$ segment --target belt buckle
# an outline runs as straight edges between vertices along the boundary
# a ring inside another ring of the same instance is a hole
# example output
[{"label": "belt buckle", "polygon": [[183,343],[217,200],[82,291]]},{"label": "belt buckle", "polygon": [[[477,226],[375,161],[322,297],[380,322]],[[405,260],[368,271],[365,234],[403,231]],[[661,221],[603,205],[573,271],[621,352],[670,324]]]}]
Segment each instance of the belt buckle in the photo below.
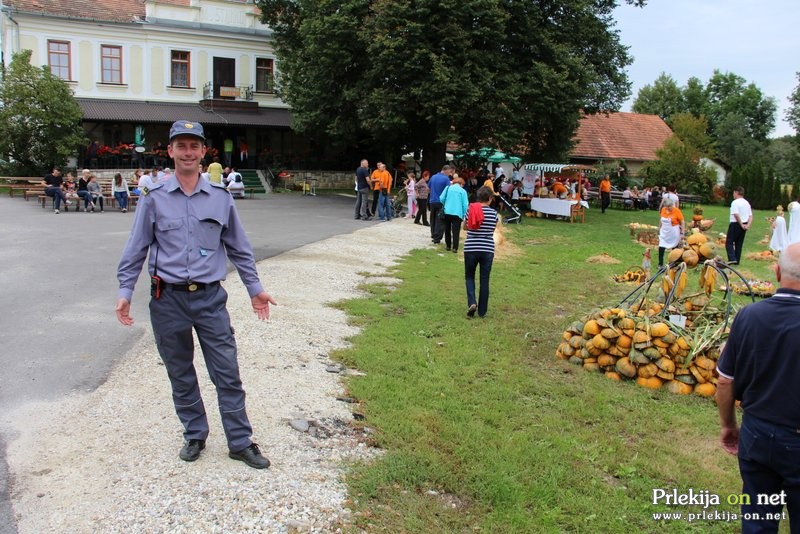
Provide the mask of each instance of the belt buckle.
[{"label": "belt buckle", "polygon": [[199,288],[197,284],[195,283],[190,283],[187,287],[187,288],[189,292],[193,292],[197,290]]}]

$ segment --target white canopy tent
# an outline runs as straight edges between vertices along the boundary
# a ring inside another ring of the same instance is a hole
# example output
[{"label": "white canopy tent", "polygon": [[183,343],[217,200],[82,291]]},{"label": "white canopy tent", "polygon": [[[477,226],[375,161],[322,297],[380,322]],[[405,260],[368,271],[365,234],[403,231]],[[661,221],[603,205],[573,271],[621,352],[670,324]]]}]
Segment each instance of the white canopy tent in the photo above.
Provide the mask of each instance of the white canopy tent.
[{"label": "white canopy tent", "polygon": [[592,172],[596,170],[595,168],[590,166],[577,164],[564,164],[542,163],[531,163],[523,166],[523,169],[527,171],[539,171],[539,173],[552,172],[561,172],[565,170],[570,171],[577,171]]},{"label": "white canopy tent", "polygon": [[[537,179],[543,177],[545,173],[576,173],[593,172],[597,169],[591,166],[576,164],[535,163],[531,163],[523,166],[523,193],[532,195],[535,188],[535,183]],[[578,192],[582,195],[582,181],[578,180]]]},{"label": "white canopy tent", "polygon": [[541,163],[531,163],[523,165],[523,169],[527,171],[539,171],[539,173],[550,172],[560,172],[563,168],[568,167],[573,167],[573,165],[565,164]]}]

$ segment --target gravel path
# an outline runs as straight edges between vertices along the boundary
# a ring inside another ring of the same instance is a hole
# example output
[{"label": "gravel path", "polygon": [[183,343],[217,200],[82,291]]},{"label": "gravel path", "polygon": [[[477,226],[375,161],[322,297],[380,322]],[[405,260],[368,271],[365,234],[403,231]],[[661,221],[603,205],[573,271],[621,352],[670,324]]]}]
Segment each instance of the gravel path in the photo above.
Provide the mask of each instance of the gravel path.
[{"label": "gravel path", "polygon": [[330,350],[347,346],[347,338],[357,333],[342,313],[327,304],[360,295],[357,287],[369,272],[369,281],[396,282],[380,275],[402,255],[429,243],[429,229],[399,219],[306,246],[258,264],[262,282],[278,303],[269,322],[259,322],[254,316],[245,290],[235,272],[224,284],[229,294],[229,309],[236,332],[242,377],[248,396],[247,409],[255,431],[254,439],[273,463],[269,470],[259,471],[227,458],[227,449],[216,408],[216,396],[197,348],[196,362],[211,427],[206,449],[196,463],[184,463],[177,454],[182,443],[181,428],[174,412],[166,373],[155,348],[147,316],[133,317],[148,330],[101,387],[89,393],[75,393],[57,403],[29,404],[1,418],[15,439],[8,446],[13,502],[21,534],[52,532],[330,532],[349,519],[342,476],[346,462],[377,454],[363,444],[348,425],[352,418],[349,405],[335,399],[343,393],[339,374],[328,372]]}]

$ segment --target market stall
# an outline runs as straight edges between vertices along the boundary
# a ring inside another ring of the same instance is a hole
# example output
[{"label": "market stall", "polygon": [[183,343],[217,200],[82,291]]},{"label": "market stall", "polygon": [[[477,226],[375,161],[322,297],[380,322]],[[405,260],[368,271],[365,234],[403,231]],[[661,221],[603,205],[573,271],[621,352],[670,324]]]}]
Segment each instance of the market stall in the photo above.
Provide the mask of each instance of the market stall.
[{"label": "market stall", "polygon": [[541,187],[537,188],[537,184],[543,185],[547,179],[561,179],[565,178],[575,183],[575,192],[579,198],[584,198],[584,185],[586,182],[586,175],[592,173],[597,172],[595,168],[587,165],[569,164],[537,163],[523,165],[523,192],[527,195],[545,197],[547,196]]},{"label": "market stall", "polygon": [[[573,221],[577,219],[584,221],[585,215],[584,210],[589,208],[588,202],[584,201],[585,195],[584,186],[586,182],[586,174],[597,171],[592,167],[583,165],[538,163],[534,163],[523,166],[523,192],[531,198],[530,203],[532,211],[541,214],[565,217]],[[547,188],[548,182],[555,184],[553,188]],[[569,189],[564,188],[564,184],[568,185]],[[560,187],[560,195],[558,190],[554,188]]]}]

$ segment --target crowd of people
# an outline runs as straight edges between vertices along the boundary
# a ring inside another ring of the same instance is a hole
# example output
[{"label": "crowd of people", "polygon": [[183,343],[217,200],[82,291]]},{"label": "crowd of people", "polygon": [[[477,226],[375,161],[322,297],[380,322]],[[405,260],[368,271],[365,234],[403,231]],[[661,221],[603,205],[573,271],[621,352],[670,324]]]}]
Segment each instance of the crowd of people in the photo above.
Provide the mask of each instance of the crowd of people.
[{"label": "crowd of people", "polygon": [[[64,178],[60,168],[56,167],[42,179],[45,186],[45,194],[53,199],[54,213],[58,214],[63,206],[65,212],[74,204],[76,212],[80,210],[79,204],[83,200],[83,211],[90,213],[99,210],[102,214],[105,210],[103,190],[94,172],[87,168],[82,170],[80,178],[76,183],[74,173],[68,172]],[[131,195],[139,195],[173,175],[170,167],[157,167],[134,170],[128,179],[117,171],[111,181],[111,192],[120,211],[124,213],[128,211]],[[212,164],[200,167],[200,175],[207,180],[223,185],[234,198],[245,198],[245,185],[241,174],[232,166],[222,167],[217,157]]]},{"label": "crowd of people", "polygon": [[[441,171],[432,175],[428,170],[422,171],[418,179],[415,171],[406,172],[401,186],[405,196],[406,218],[412,219],[413,223],[429,227],[431,242],[436,245],[444,242],[446,252],[459,253],[462,225],[467,232],[463,246],[467,300],[467,317],[484,317],[488,310],[489,280],[494,254],[494,231],[499,220],[497,198],[500,193],[495,192],[495,182],[500,187],[511,184],[502,192],[512,198],[515,190],[519,189],[519,180],[506,183],[504,172],[498,173],[494,178],[487,168],[476,172],[466,172],[466,179],[458,174],[452,165],[444,165]],[[390,221],[401,206],[394,205],[391,195],[393,180],[384,163],[378,162],[375,169],[370,173],[368,159],[363,159],[355,172],[356,201],[354,208],[354,219],[368,221],[376,217],[383,221]],[[478,292],[476,297],[476,273],[479,278]]]},{"label": "crowd of people", "polygon": [[102,189],[94,174],[87,169],[83,169],[81,177],[76,184],[73,172],[67,172],[66,179],[62,176],[60,168],[54,167],[50,173],[44,177],[42,183],[45,187],[45,195],[53,198],[54,213],[58,214],[63,203],[65,212],[69,210],[69,206],[74,204],[76,212],[80,209],[79,204],[82,199],[84,203],[83,212],[94,212],[97,206],[100,212],[104,212],[104,201]]},{"label": "crowd of people", "polygon": [[[676,187],[673,185],[658,187],[645,187],[641,190],[636,186],[626,186],[621,195],[622,203],[623,207],[632,209],[645,211],[651,209],[656,209],[660,210],[663,206],[663,200],[667,195],[674,196],[674,200],[677,201]],[[599,190],[601,202],[601,213],[605,213],[611,203],[612,184],[608,175],[605,175],[599,184]]]}]

